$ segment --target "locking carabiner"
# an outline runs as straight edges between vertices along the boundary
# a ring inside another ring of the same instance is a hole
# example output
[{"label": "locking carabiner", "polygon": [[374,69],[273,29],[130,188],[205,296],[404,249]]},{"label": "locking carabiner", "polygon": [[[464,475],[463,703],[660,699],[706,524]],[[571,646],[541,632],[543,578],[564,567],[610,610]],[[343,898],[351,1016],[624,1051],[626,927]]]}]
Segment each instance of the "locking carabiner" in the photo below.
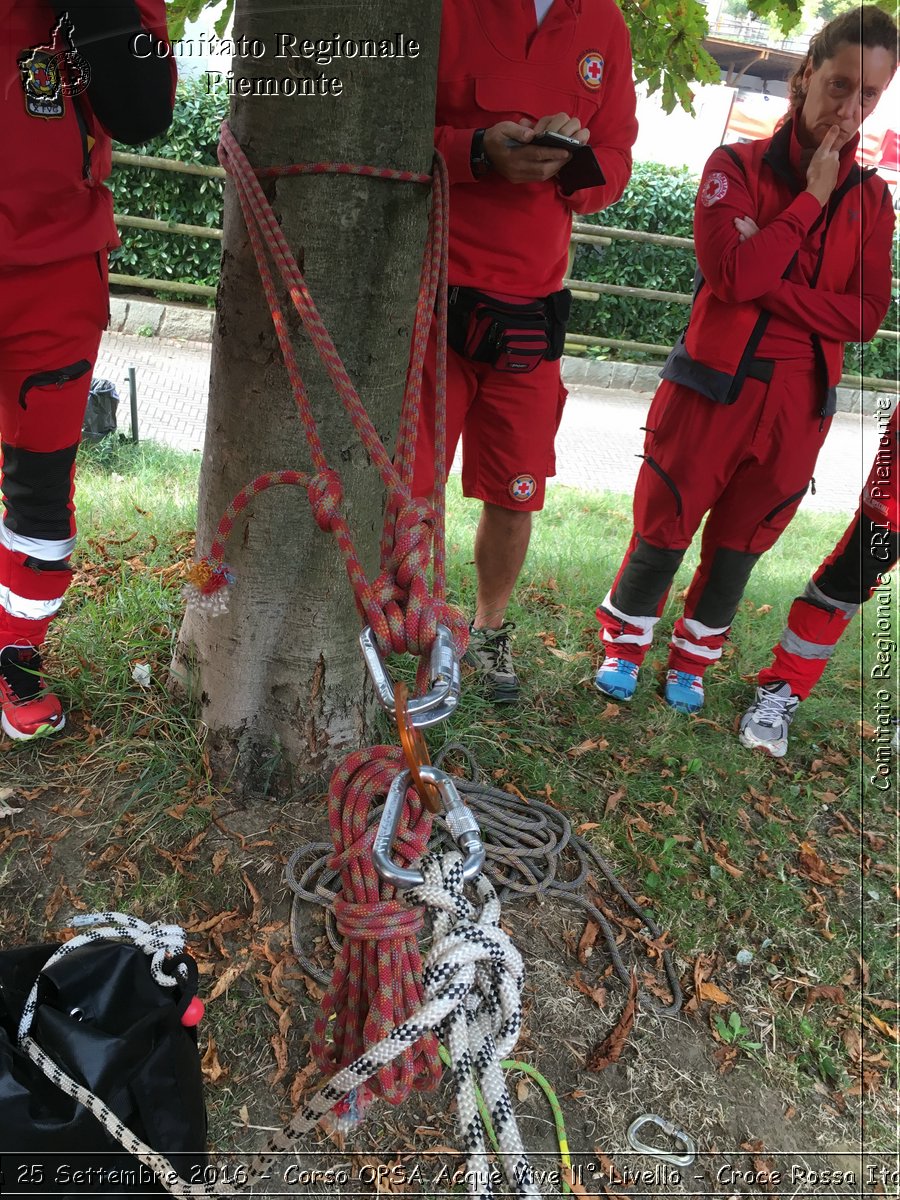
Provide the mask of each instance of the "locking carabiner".
[{"label": "locking carabiner", "polygon": [[[438,625],[437,634],[430,653],[429,692],[424,696],[412,698],[408,704],[409,717],[414,728],[426,728],[438,723],[450,716],[458,705],[461,689],[460,668],[451,632],[445,625]],[[361,648],[381,706],[392,714],[395,710],[394,687],[371,626],[367,626],[359,636]]]},{"label": "locking carabiner", "polygon": [[[628,1128],[626,1137],[629,1145],[638,1152],[653,1156],[675,1166],[689,1166],[694,1162],[696,1155],[696,1145],[690,1136],[667,1119],[656,1114],[646,1113],[634,1120]],[[646,1144],[637,1137],[637,1132],[646,1124],[654,1124],[684,1147],[685,1153],[680,1155],[671,1153]]]},{"label": "locking carabiner", "polygon": [[[435,766],[424,765],[419,768],[421,779],[437,788],[443,805],[443,817],[454,841],[464,856],[462,873],[464,881],[470,881],[481,872],[485,859],[485,853],[476,819],[471,811],[463,802],[450,776]],[[398,866],[391,858],[391,852],[398,827],[404,799],[412,781],[411,771],[405,770],[394,779],[388,793],[373,844],[372,859],[378,875],[386,882],[401,890],[424,885],[426,879],[420,870]]]}]

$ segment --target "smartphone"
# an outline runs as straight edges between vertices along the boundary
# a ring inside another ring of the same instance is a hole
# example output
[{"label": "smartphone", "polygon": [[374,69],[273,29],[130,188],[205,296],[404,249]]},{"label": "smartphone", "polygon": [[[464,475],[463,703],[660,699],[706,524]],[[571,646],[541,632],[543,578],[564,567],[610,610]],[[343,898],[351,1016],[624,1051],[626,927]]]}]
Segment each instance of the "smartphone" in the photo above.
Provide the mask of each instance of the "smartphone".
[{"label": "smartphone", "polygon": [[535,137],[527,144],[550,148],[562,149],[574,152],[583,148],[584,144],[577,138],[564,135],[560,133],[547,131]]},{"label": "smartphone", "polygon": [[569,194],[583,188],[603,185],[607,181],[591,147],[575,138],[552,132],[545,132],[526,144],[509,139],[506,146],[521,149],[531,145],[568,150],[572,156],[558,172],[557,177],[564,193]]}]

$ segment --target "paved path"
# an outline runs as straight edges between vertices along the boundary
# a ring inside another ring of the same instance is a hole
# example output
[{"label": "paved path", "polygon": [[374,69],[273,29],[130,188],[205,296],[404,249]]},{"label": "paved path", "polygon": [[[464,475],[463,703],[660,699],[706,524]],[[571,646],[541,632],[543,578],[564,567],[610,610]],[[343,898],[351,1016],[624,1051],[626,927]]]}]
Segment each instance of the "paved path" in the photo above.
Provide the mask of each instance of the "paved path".
[{"label": "paved path", "polygon": [[[124,430],[129,426],[127,367],[136,366],[140,436],[190,451],[202,451],[208,389],[209,345],[105,333],[95,374],[113,380],[122,400],[119,423]],[[641,428],[651,396],[577,385],[572,387],[557,442],[557,483],[590,491],[631,492],[636,477],[643,434]],[[809,511],[853,512],[862,483],[878,444],[875,419],[838,413],[816,469],[816,496],[807,495],[802,506]]]}]

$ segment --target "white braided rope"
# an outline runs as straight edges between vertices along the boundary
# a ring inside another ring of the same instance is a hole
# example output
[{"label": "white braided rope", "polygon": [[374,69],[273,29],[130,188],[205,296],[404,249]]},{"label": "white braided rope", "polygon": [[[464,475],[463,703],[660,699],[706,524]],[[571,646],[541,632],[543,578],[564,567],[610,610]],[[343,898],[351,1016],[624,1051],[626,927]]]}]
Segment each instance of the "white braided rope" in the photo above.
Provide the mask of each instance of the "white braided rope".
[{"label": "white braided rope", "polygon": [[426,883],[406,894],[413,903],[423,903],[434,916],[434,939],[423,970],[424,1003],[413,1015],[321,1087],[249,1163],[243,1182],[186,1184],[165,1157],[141,1141],[99,1098],[72,1079],[27,1036],[20,1042],[24,1051],[56,1086],[87,1108],[124,1150],[155,1172],[158,1181],[173,1195],[186,1198],[233,1194],[271,1176],[277,1154],[295,1150],[299,1140],[339,1103],[410,1046],[432,1031],[445,1037],[452,1062],[459,1134],[468,1157],[467,1179],[469,1194],[487,1200],[492,1196],[491,1175],[476,1097],[476,1082],[480,1087],[498,1139],[503,1170],[515,1195],[531,1200],[541,1196],[533,1181],[499,1063],[515,1046],[521,1023],[520,993],[523,979],[522,958],[499,924],[500,908],[494,888],[483,875],[474,882],[481,908],[477,908],[463,895],[462,856],[455,852],[426,856],[420,864]]},{"label": "white braided rope", "polygon": [[[162,964],[166,958],[183,953],[185,946],[185,933],[178,925],[149,924],[131,915],[114,912],[101,912],[74,916],[70,923],[74,927],[94,927],[63,944],[44,963],[42,971],[83,945],[102,940],[128,940],[151,957],[150,969],[153,978],[160,986],[171,987],[175,985],[176,979],[165,971]],[[38,985],[37,979],[25,1003],[17,1032],[18,1041],[22,1043],[29,1034],[37,1005]]]}]

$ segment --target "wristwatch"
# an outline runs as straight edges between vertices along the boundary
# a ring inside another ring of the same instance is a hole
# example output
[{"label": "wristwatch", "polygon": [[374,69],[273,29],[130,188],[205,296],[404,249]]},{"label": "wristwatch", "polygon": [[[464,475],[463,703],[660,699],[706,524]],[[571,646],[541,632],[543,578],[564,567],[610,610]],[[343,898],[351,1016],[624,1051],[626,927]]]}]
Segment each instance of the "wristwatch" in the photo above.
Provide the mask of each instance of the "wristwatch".
[{"label": "wristwatch", "polygon": [[482,128],[475,131],[472,138],[470,153],[470,166],[473,176],[477,179],[481,178],[492,170],[493,165],[485,152],[484,140],[486,131]]}]

